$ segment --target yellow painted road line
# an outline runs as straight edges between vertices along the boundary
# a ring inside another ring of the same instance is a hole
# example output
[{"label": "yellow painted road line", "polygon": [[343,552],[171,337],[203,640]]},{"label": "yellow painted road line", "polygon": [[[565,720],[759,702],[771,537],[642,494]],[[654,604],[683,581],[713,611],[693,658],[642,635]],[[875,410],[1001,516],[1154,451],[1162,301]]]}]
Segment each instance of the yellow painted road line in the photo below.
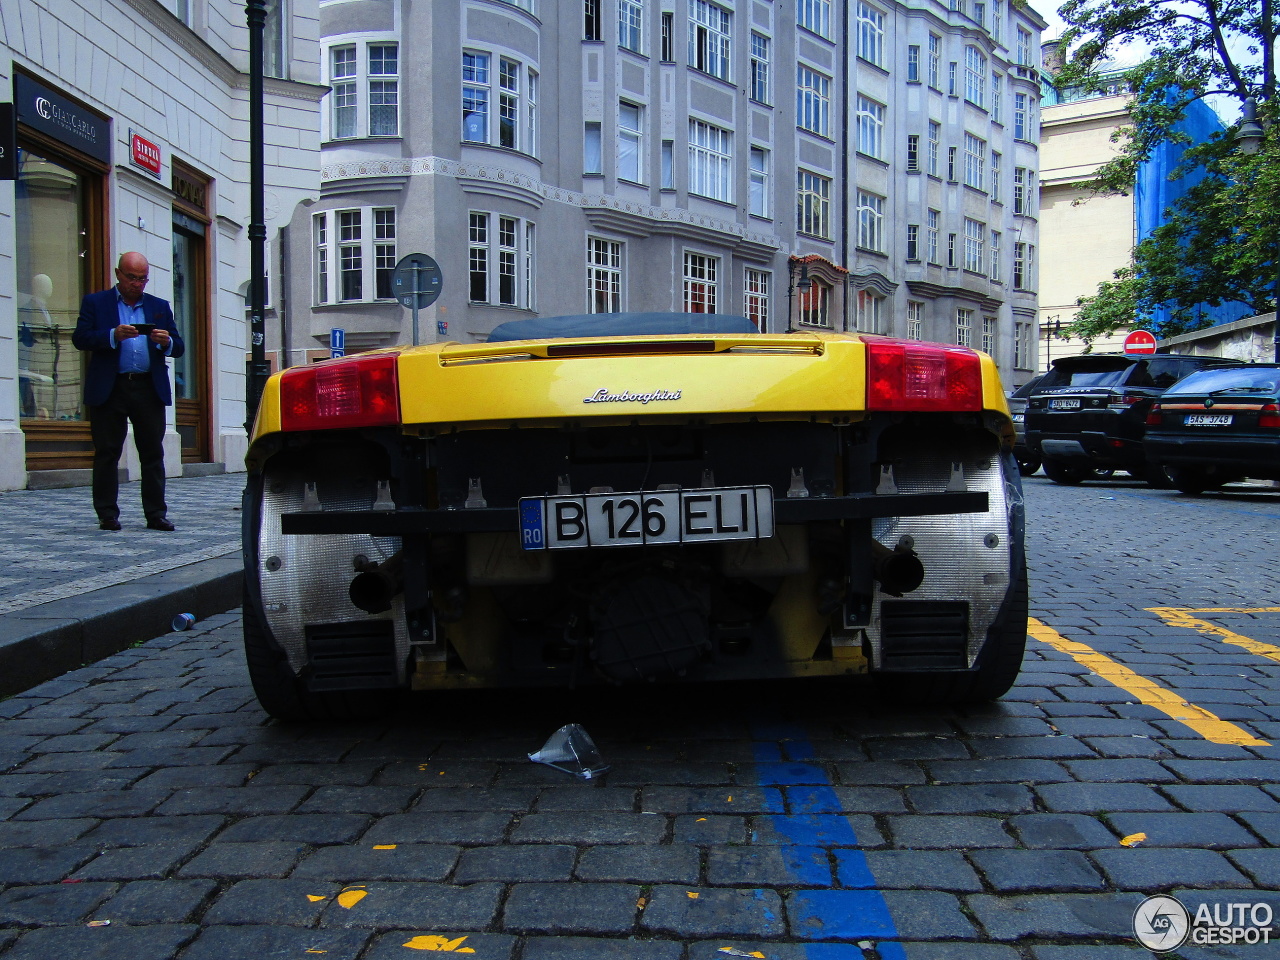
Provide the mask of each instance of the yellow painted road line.
[{"label": "yellow painted road line", "polygon": [[1051,627],[1034,618],[1028,618],[1028,635],[1065,653],[1101,677],[1133,695],[1138,701],[1155,708],[1187,726],[1211,742],[1239,746],[1268,746],[1269,742],[1256,738],[1235,724],[1222,720],[1209,711],[1194,704],[1083,643],[1067,639]]},{"label": "yellow painted road line", "polygon": [[1147,612],[1155,613],[1170,626],[1188,628],[1204,634],[1217,636],[1224,642],[1242,647],[1252,653],[1280,662],[1280,647],[1249,638],[1222,626],[1191,615],[1194,614],[1225,613],[1280,613],[1280,607],[1260,607],[1256,608],[1147,608]]}]

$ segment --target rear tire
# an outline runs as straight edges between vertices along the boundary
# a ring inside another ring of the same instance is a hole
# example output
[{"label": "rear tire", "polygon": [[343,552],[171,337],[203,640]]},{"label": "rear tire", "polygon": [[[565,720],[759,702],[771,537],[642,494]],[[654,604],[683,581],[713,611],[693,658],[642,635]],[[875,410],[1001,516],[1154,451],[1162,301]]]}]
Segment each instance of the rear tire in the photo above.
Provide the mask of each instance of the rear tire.
[{"label": "rear tire", "polygon": [[1171,478],[1173,487],[1185,494],[1193,496],[1199,495],[1208,490],[1221,488],[1229,479],[1210,476],[1204,471],[1192,468],[1178,467],[1172,467],[1167,470]]},{"label": "rear tire", "polygon": [[1086,464],[1078,464],[1050,458],[1045,458],[1043,465],[1045,473],[1053,482],[1065,485],[1079,485],[1085,480],[1094,476],[1093,468]]},{"label": "rear tire", "polygon": [[1015,454],[1020,476],[1029,476],[1035,474],[1040,468],[1043,461],[1039,458],[1031,455]]},{"label": "rear tire", "polygon": [[261,706],[271,716],[284,722],[371,719],[390,713],[399,703],[401,692],[392,690],[315,693],[306,690],[302,681],[295,676],[284,653],[272,641],[260,617],[258,606],[251,596],[246,580],[243,593],[242,620],[246,660],[253,689]]},{"label": "rear tire", "polygon": [[973,670],[964,672],[903,674],[899,673],[874,674],[876,685],[887,698],[909,702],[945,705],[988,701],[998,699],[1012,688],[1020,671],[1025,651],[1029,608],[1027,571],[1024,560],[998,617],[989,630],[987,639]]},{"label": "rear tire", "polygon": [[1175,481],[1166,467],[1162,464],[1154,464],[1148,463],[1141,474],[1146,483],[1154,489],[1172,489],[1175,485]]}]

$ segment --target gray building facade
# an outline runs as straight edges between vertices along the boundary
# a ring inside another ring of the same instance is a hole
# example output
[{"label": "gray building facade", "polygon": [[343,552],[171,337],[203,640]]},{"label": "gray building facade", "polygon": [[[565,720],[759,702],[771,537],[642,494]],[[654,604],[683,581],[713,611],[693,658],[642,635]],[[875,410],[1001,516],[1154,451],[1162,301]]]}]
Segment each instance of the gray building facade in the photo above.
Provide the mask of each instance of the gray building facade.
[{"label": "gray building facade", "polygon": [[294,306],[283,361],[288,365],[327,355],[331,328],[344,329],[348,351],[411,341],[410,313],[390,298],[390,268],[405,253],[427,253],[442,266],[442,296],[420,316],[421,340],[475,341],[511,318],[624,310],[716,311],[748,315],[763,331],[852,330],[967,344],[991,352],[1005,369],[1034,364],[1038,66],[1042,21],[1030,8],[1001,0],[824,0],[720,2],[709,0],[518,0],[321,0],[321,73],[330,90],[322,107],[322,189],[318,201],[297,207],[288,229],[288,291]]}]

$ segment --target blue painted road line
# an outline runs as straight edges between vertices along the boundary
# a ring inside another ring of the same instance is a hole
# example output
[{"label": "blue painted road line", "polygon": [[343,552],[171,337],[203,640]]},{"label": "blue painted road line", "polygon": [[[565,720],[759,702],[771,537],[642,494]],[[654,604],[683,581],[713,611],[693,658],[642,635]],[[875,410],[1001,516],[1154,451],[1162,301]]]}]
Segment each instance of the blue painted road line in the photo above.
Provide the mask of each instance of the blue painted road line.
[{"label": "blue painted road line", "polygon": [[[859,944],[871,944],[881,960],[907,960],[886,901],[878,889],[855,832],[821,766],[808,762],[815,754],[802,728],[770,723],[753,730],[757,782],[762,787],[781,787],[781,794],[770,797],[769,812],[751,840],[760,841],[762,828],[786,840],[777,847],[789,874],[798,886],[816,888],[795,890],[788,899],[791,934],[797,938],[839,942],[804,943],[806,960],[863,960],[870,955]],[[832,879],[830,851],[834,849],[840,886],[854,889],[836,889]]]}]

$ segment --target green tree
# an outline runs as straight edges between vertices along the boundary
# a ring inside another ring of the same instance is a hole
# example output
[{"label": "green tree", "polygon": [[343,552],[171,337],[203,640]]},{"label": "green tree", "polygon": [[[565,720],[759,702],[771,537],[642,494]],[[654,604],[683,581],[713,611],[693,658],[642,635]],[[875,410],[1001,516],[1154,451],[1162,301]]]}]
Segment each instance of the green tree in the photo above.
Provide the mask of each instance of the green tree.
[{"label": "green tree", "polygon": [[[1168,212],[1166,222],[1134,248],[1133,261],[1081,302],[1081,310],[1068,332],[1088,340],[1108,334],[1154,308],[1169,307],[1173,319],[1159,332],[1170,335],[1206,325],[1198,307],[1240,300],[1259,313],[1272,308],[1280,249],[1280,146],[1275,54],[1278,23],[1270,0],[1194,0],[1068,0],[1058,11],[1069,26],[1058,47],[1065,63],[1055,82],[1060,86],[1097,90],[1116,79],[1116,71],[1107,69],[1113,55],[1131,45],[1150,51],[1146,60],[1122,73],[1132,93],[1130,125],[1116,133],[1117,156],[1100,168],[1092,187],[1096,193],[1127,193],[1133,189],[1140,165],[1166,144],[1187,146],[1172,176],[1204,175]],[[1211,95],[1254,104],[1267,134],[1256,156],[1238,150],[1235,127],[1195,145],[1179,126],[1192,102]]]}]

